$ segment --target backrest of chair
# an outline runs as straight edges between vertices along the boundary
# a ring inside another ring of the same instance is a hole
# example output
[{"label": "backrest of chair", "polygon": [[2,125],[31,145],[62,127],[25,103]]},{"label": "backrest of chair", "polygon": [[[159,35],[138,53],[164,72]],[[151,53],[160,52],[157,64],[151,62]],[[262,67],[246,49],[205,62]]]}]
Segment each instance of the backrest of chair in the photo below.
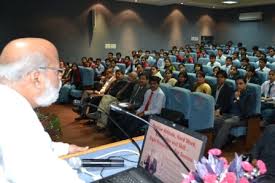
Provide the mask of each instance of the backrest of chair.
[{"label": "backrest of chair", "polygon": [[210,59],[208,58],[199,58],[197,62],[198,63],[204,65],[206,65],[209,61],[210,63]]},{"label": "backrest of chair", "polygon": [[192,85],[191,87],[192,89],[192,87],[196,81],[197,80],[196,75],[195,73],[186,73],[188,74],[188,78],[191,85]]},{"label": "backrest of chair", "polygon": [[170,88],[170,94],[169,98],[171,99],[171,106],[168,107],[172,107],[170,109],[177,111],[178,111],[184,114],[185,118],[185,119],[189,119],[190,113],[191,97],[191,93],[189,90],[182,88],[177,87],[174,87]]},{"label": "backrest of chair", "polygon": [[147,61],[148,61],[149,66],[154,66],[156,62],[156,59],[151,56],[150,56]]},{"label": "backrest of chair", "polygon": [[83,87],[88,86],[92,86],[94,83],[94,69],[85,67],[79,66],[81,76],[82,82]]},{"label": "backrest of chair", "polygon": [[197,53],[193,52],[190,53],[191,56],[194,60],[195,63],[197,60]]},{"label": "backrest of chair", "polygon": [[249,64],[255,68],[255,69],[259,67],[257,63],[255,62],[250,62]]},{"label": "backrest of chair", "polygon": [[185,64],[186,71],[189,72],[194,72],[194,64]]},{"label": "backrest of chair", "polygon": [[173,64],[176,69],[177,71],[178,69],[178,65],[181,63],[177,62],[173,62],[172,64],[172,66]]},{"label": "backrest of chair", "polygon": [[275,70],[275,62],[271,64],[270,63],[269,67],[271,70]]},{"label": "backrest of chair", "polygon": [[191,104],[189,122],[189,128],[193,130],[200,130],[204,129],[213,128],[214,124],[214,110],[215,102],[214,97],[200,92],[193,92],[191,95]]},{"label": "backrest of chair", "polygon": [[250,83],[247,84],[248,89],[252,91],[255,95],[254,113],[260,114],[261,110],[261,86],[256,84]]},{"label": "backrest of chair", "polygon": [[119,67],[120,71],[121,69],[124,73],[126,69],[126,65],[123,63],[117,63],[115,64]]},{"label": "backrest of chair", "polygon": [[178,79],[179,71],[173,71],[173,77],[176,79]]},{"label": "backrest of chair", "polygon": [[177,60],[177,59],[175,55],[169,55],[169,57],[171,61],[172,62],[176,62]]},{"label": "backrest of chair", "polygon": [[170,92],[171,86],[167,84],[161,83],[160,86],[161,89],[164,93],[166,97],[165,109],[166,108],[171,109],[172,104],[171,103],[171,98],[168,96],[171,96]]},{"label": "backrest of chair", "polygon": [[206,65],[203,65],[203,72],[207,75],[212,75],[213,71],[211,67]]},{"label": "backrest of chair", "polygon": [[230,79],[226,79],[225,82],[226,83],[234,90],[236,89],[236,85],[235,80]]},{"label": "backrest of chair", "polygon": [[249,60],[249,62],[257,62],[259,60],[258,57],[254,56],[247,56],[247,57]]},{"label": "backrest of chair", "polygon": [[212,89],[217,83],[217,78],[215,77],[210,76],[206,76],[205,78],[206,82],[211,86]]},{"label": "backrest of chair", "polygon": [[260,84],[261,84],[268,79],[268,73],[259,71],[256,71],[257,74],[260,80]]},{"label": "backrest of chair", "polygon": [[238,69],[240,76],[244,77],[246,74],[246,70],[242,69]]},{"label": "backrest of chair", "polygon": [[238,61],[234,60],[233,63],[233,65],[237,67],[237,68],[241,67],[241,65],[240,61]]},{"label": "backrest of chair", "polygon": [[267,57],[267,62],[271,63],[275,62],[275,58]]}]

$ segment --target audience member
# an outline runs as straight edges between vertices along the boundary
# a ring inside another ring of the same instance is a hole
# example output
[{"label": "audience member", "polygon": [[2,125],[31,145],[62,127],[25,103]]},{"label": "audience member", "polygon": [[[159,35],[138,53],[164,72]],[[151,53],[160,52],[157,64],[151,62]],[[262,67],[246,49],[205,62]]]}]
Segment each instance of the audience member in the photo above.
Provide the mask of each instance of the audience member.
[{"label": "audience member", "polygon": [[217,72],[221,70],[219,66],[215,66],[212,71],[212,76],[216,77],[216,74],[219,73]]},{"label": "audience member", "polygon": [[179,64],[178,67],[178,71],[181,72],[185,72],[186,70],[186,68],[184,64]]},{"label": "audience member", "polygon": [[158,68],[154,66],[152,66],[151,69],[151,74],[149,75],[154,76],[156,76],[160,78],[160,80],[163,80],[163,77],[160,72]]},{"label": "audience member", "polygon": [[159,114],[161,113],[161,109],[164,107],[166,99],[165,95],[159,86],[160,82],[160,78],[156,76],[151,76],[150,79],[150,89],[146,91],[144,98],[144,100],[142,106],[136,111],[136,115],[138,115],[138,116],[148,120],[148,119],[150,115]]},{"label": "audience member", "polygon": [[275,49],[274,48],[270,48],[268,54],[268,58],[275,58]]},{"label": "audience member", "polygon": [[221,61],[224,62],[225,62],[226,58],[227,57],[223,55],[223,49],[219,48],[217,54],[216,59]]},{"label": "audience member", "polygon": [[265,72],[265,73],[269,73],[270,69],[266,67],[267,62],[266,58],[260,58],[259,61],[259,68],[256,69],[256,71]]},{"label": "audience member", "polygon": [[196,73],[197,82],[195,84],[194,88],[195,90],[193,91],[197,92],[201,92],[206,94],[211,95],[211,88],[209,84],[207,82],[206,84],[205,77],[205,73],[201,71],[200,71]]},{"label": "audience member", "polygon": [[164,76],[163,80],[161,80],[161,83],[165,83],[171,86],[175,86],[175,85],[177,81],[174,77],[173,79],[173,72],[170,70],[166,70]]},{"label": "audience member", "polygon": [[231,101],[232,105],[231,110],[229,114],[224,114],[221,116],[216,116],[215,121],[214,127],[216,132],[216,135],[213,146],[216,148],[220,148],[220,149],[226,144],[231,128],[238,126],[246,126],[246,120],[249,116],[253,114],[255,106],[254,104],[255,98],[256,97],[254,93],[247,88],[246,81],[244,78],[240,77],[239,76],[236,80],[236,88],[237,88],[235,92],[234,97]]},{"label": "audience member", "polygon": [[216,75],[217,81],[217,85],[214,87],[213,94],[214,97],[216,102],[215,107],[215,116],[220,116],[224,114],[225,113],[229,113],[231,106],[231,102],[233,91],[233,89],[224,81],[227,79],[227,75],[226,71],[222,70],[219,70]]},{"label": "audience member", "polygon": [[255,68],[253,66],[249,65],[248,67],[247,65],[246,72],[247,70],[245,77],[245,78],[248,84],[249,83],[260,84],[260,78],[259,78],[257,73],[255,72]]},{"label": "audience member", "polygon": [[216,61],[216,57],[213,53],[211,56],[210,54],[210,62],[207,63],[207,66],[210,66],[212,68],[217,67],[215,66],[221,67],[221,64],[220,63]]},{"label": "audience member", "polygon": [[221,66],[221,69],[226,71],[227,75],[229,73],[231,68],[233,64],[232,65],[233,61],[232,63],[232,57],[227,57],[225,63],[225,65]]},{"label": "audience member", "polygon": [[165,60],[165,64],[164,68],[165,70],[169,70],[176,71],[176,70],[175,66],[174,66],[169,58],[166,58]]},{"label": "audience member", "polygon": [[235,66],[231,66],[230,73],[229,71],[228,77],[229,79],[236,80],[236,77],[237,79],[240,75],[239,74],[238,68]]},{"label": "audience member", "polygon": [[200,64],[196,63],[195,65],[194,63],[194,73],[196,73],[200,71],[203,72],[203,68],[202,64]]},{"label": "audience member", "polygon": [[101,63],[101,59],[99,58],[97,58],[96,61],[94,68],[96,75],[96,77],[101,77],[102,73],[104,72],[105,68]]},{"label": "audience member", "polygon": [[178,79],[175,85],[177,87],[181,87],[186,89],[191,90],[192,87],[191,86],[189,81],[187,72],[183,71],[181,71],[178,76]]}]

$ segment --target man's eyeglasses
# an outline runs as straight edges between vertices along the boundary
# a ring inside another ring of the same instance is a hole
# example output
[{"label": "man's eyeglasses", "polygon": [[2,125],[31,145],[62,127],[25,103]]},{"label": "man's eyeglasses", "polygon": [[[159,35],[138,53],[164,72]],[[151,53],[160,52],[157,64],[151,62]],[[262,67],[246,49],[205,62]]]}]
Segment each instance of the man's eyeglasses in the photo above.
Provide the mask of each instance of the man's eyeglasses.
[{"label": "man's eyeglasses", "polygon": [[60,75],[61,74],[63,73],[65,69],[53,67],[39,67],[39,69],[41,69],[48,70],[46,69],[51,70],[57,71]]}]

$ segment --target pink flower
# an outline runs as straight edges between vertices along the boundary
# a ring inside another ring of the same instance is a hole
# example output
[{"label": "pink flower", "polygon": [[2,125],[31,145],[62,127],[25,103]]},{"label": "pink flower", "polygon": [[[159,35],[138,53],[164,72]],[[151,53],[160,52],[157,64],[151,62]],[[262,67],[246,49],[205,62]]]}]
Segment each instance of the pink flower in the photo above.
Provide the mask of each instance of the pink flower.
[{"label": "pink flower", "polygon": [[214,174],[208,174],[204,176],[203,179],[204,183],[215,183],[216,179],[217,181],[217,176]]},{"label": "pink flower", "polygon": [[259,168],[260,174],[262,174],[266,173],[267,169],[265,163],[261,160],[257,160],[257,167]]},{"label": "pink flower", "polygon": [[222,153],[220,149],[214,148],[212,150],[211,148],[208,152],[208,154],[213,154],[211,155],[218,156],[222,154],[220,153]]},{"label": "pink flower", "polygon": [[244,177],[240,178],[240,179],[239,183],[249,183],[249,181]]},{"label": "pink flower", "polygon": [[253,166],[248,162],[247,161],[243,161],[242,163],[241,161],[241,165],[244,170],[248,172],[251,172],[253,170]]},{"label": "pink flower", "polygon": [[189,172],[188,176],[187,174],[186,176],[182,182],[183,183],[191,183],[192,180],[196,180],[194,178],[194,176],[192,172]]},{"label": "pink flower", "polygon": [[218,158],[222,161],[223,161],[225,169],[226,168],[228,167],[228,162],[226,158],[222,157]]},{"label": "pink flower", "polygon": [[235,173],[231,172],[226,173],[226,176],[225,176],[221,183],[235,183],[237,178],[236,177]]}]

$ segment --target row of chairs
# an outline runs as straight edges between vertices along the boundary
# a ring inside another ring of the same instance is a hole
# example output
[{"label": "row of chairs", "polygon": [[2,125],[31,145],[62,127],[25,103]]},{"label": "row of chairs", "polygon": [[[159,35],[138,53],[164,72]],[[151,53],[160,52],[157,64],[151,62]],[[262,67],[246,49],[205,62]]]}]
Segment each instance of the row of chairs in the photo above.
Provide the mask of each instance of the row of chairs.
[{"label": "row of chairs", "polygon": [[[172,87],[165,84],[161,84],[160,86],[166,96],[166,101],[165,108],[175,111],[181,112],[185,117],[188,121],[188,128],[195,131],[200,131],[202,132],[206,130],[213,129],[214,125],[214,110],[215,102],[214,97],[203,93],[196,92],[192,92],[186,89],[177,87]],[[256,97],[253,106],[251,106],[254,110],[255,116],[251,116],[248,120],[248,127],[244,126],[236,127],[231,130],[230,134],[235,137],[246,136],[246,145],[250,147],[252,143],[250,137],[258,133],[251,131],[251,126],[256,125],[254,124],[259,124],[259,117],[261,106],[261,86],[249,83],[247,88],[254,93]],[[227,80],[227,81],[235,90],[235,82],[233,81]],[[254,131],[259,129],[254,128]]]}]

